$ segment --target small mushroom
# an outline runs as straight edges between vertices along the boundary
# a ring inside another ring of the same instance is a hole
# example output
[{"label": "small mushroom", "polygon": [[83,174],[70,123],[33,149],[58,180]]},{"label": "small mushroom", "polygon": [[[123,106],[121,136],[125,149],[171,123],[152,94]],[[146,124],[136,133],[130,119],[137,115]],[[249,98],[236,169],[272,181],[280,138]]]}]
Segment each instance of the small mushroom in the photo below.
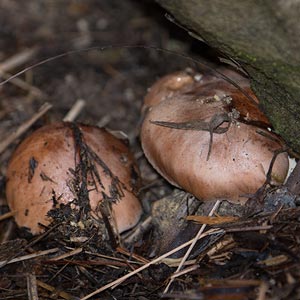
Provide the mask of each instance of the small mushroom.
[{"label": "small mushroom", "polygon": [[111,211],[111,216],[107,216],[110,221],[120,233],[133,227],[138,221],[142,213],[142,209],[136,194],[139,183],[139,173],[133,158],[125,142],[117,138],[106,130],[96,127],[72,123],[56,123],[51,125],[47,125],[37,130],[29,136],[18,146],[9,162],[7,173],[6,195],[8,204],[11,210],[16,212],[15,219],[18,226],[28,228],[33,235],[41,232],[42,228],[39,223],[48,225],[52,220],[48,212],[62,204],[71,204],[73,208],[81,213],[91,211],[91,216],[98,219],[102,217],[100,208],[105,201]]},{"label": "small mushroom", "polygon": [[[223,79],[212,74],[201,75],[190,72],[179,72],[169,75],[155,83],[146,97],[143,109],[145,115],[141,130],[141,138],[142,146],[146,156],[154,168],[166,179],[172,184],[185,190],[204,200],[226,199],[233,202],[245,202],[247,198],[261,187],[266,180],[266,175],[275,152],[283,148],[283,142],[276,134],[270,131],[271,126],[267,118],[258,108],[258,100],[250,89],[248,80],[235,71],[219,70],[224,74],[229,77],[240,86],[240,90]],[[286,153],[281,153],[277,157],[273,166],[271,175],[273,184],[282,184],[288,172],[288,157]],[[178,78],[184,78],[182,85],[177,84]]]}]

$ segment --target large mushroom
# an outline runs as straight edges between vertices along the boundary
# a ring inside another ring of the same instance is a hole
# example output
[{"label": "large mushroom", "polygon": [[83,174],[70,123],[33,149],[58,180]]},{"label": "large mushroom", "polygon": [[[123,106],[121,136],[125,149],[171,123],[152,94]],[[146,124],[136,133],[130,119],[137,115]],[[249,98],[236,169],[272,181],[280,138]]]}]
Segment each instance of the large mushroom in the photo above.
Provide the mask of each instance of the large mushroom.
[{"label": "large mushroom", "polygon": [[119,233],[129,229],[137,223],[142,212],[140,203],[136,195],[139,182],[139,173],[133,158],[125,142],[117,138],[106,130],[91,126],[71,123],[57,123],[39,128],[24,140],[15,151],[9,163],[7,174],[6,194],[9,207],[12,211],[16,211],[15,218],[16,222],[19,226],[28,228],[32,234],[40,233],[43,229],[39,224],[48,225],[52,220],[48,212],[62,204],[71,204],[72,208],[81,213],[91,212],[92,217],[102,219],[101,205],[105,201],[111,215],[106,216]]},{"label": "large mushroom", "polygon": [[[141,130],[141,138],[142,146],[146,156],[155,169],[172,184],[185,190],[204,200],[226,199],[233,202],[243,202],[263,185],[273,157],[284,145],[281,139],[270,130],[271,126],[268,120],[258,107],[258,100],[250,89],[248,80],[236,72],[223,70],[220,71],[233,80],[240,88],[236,87],[219,76],[211,74],[198,74],[189,70],[175,73],[162,78],[151,87],[144,101],[143,111],[145,115]],[[271,176],[273,184],[279,184],[284,181],[288,170],[288,157],[286,153],[281,153],[277,157],[273,166]]]}]

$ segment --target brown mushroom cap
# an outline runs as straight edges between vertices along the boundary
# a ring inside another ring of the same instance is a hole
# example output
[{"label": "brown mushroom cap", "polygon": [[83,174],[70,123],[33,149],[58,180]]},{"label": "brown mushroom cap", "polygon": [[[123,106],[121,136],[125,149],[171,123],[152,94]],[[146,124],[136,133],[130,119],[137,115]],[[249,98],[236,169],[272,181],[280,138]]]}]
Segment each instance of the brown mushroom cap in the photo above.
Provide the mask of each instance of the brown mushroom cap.
[{"label": "brown mushroom cap", "polygon": [[[25,139],[15,151],[9,163],[7,171],[7,178],[6,193],[8,205],[12,211],[16,211],[15,220],[20,227],[26,227],[30,229],[31,233],[36,234],[41,232],[41,228],[38,223],[48,225],[51,220],[46,214],[59,203],[66,204],[78,198],[78,186],[76,187],[75,173],[78,172],[79,152],[75,144],[74,131],[70,123],[57,123],[40,128]],[[100,178],[101,184],[88,172],[87,181],[88,197],[90,201],[89,205],[95,218],[101,216],[98,208],[104,196],[112,198],[116,201],[112,204],[112,216],[120,233],[134,226],[138,221],[142,212],[140,203],[136,196],[136,189],[138,182],[138,172],[132,156],[126,144],[105,130],[95,127],[76,124],[82,135],[82,139],[95,159],[92,163],[96,168]],[[91,160],[86,165],[91,168]],[[104,166],[100,164],[98,158],[103,162]]]},{"label": "brown mushroom cap", "polygon": [[[204,200],[225,199],[235,202],[239,201],[243,202],[249,194],[254,194],[265,181],[268,170],[275,151],[282,148],[282,141],[274,134],[268,131],[269,122],[257,106],[258,101],[252,93],[250,94],[253,99],[248,98],[225,81],[215,77],[205,78],[203,82],[192,81],[187,83],[182,90],[178,90],[169,97],[160,96],[164,99],[149,108],[144,120],[141,131],[142,146],[146,156],[155,169],[172,184],[182,188],[200,198]],[[287,175],[288,167],[288,155],[282,152],[277,158],[272,170],[273,183],[282,183]],[[219,129],[223,127],[224,133],[213,133],[213,140],[209,156],[211,137],[209,130],[210,122],[214,119],[220,118],[224,115],[231,116],[232,120],[230,124],[225,120],[219,124]],[[202,130],[190,130],[178,129],[178,126],[187,125],[188,123],[193,124],[188,126],[202,126]],[[246,80],[242,77],[240,81],[249,94],[249,87]],[[164,79],[155,84],[157,90],[160,83],[165,84]],[[234,74],[235,80],[239,80],[240,75]],[[177,127],[171,129],[170,125]],[[227,132],[225,129],[229,125]],[[177,72],[174,76],[178,76]]]},{"label": "brown mushroom cap", "polygon": [[172,97],[176,92],[180,90],[182,91],[184,87],[189,87],[193,83],[193,79],[188,73],[183,71],[180,71],[175,73],[165,76],[151,86],[144,100],[142,111],[144,111],[148,108],[157,104],[164,100]]}]

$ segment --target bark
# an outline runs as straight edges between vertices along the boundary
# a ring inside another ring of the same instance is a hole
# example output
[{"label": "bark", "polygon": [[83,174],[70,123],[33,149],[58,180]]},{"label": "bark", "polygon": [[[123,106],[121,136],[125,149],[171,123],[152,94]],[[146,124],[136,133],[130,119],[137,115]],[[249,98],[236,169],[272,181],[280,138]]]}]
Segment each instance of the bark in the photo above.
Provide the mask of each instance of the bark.
[{"label": "bark", "polygon": [[156,0],[174,16],[177,21],[204,40],[211,46],[240,64],[250,76],[252,88],[261,102],[262,107],[276,130],[296,152],[300,152],[300,21],[300,1],[296,0],[211,0]]}]

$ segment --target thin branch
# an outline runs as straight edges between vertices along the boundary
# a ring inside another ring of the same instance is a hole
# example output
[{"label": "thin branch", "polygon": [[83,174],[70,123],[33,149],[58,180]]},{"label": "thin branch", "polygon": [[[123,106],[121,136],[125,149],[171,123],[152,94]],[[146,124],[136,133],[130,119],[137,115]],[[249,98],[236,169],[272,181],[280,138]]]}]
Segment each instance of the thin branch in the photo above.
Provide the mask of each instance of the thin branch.
[{"label": "thin branch", "polygon": [[[170,286],[174,280],[175,276],[174,275],[179,272],[184,264],[188,258],[190,254],[196,243],[203,234],[203,232],[205,229],[207,225],[208,224],[203,224],[200,228],[197,234],[194,239],[193,239],[191,244],[181,261],[177,269],[171,278],[168,284],[163,293],[167,293]],[[221,200],[217,200],[210,212],[208,216],[211,217],[218,208],[221,202]]]},{"label": "thin branch", "polygon": [[0,144],[0,154],[12,143],[29,129],[37,120],[41,117],[51,108],[52,108],[52,105],[46,102],[43,105],[37,113],[33,115],[30,119],[21,124],[17,130],[11,134],[5,139]]},{"label": "thin branch", "polygon": [[[26,91],[28,91],[32,94],[38,97],[40,97],[46,99],[48,96],[42,91],[37,87],[30,84],[23,80],[19,78],[14,78],[10,80],[11,83],[20,88]],[[2,78],[7,79],[11,77],[12,75],[12,74],[5,72],[4,72],[0,70],[0,74]]]},{"label": "thin branch", "polygon": [[[97,294],[106,290],[110,288],[114,288],[116,287],[127,279],[147,268],[152,265],[157,263],[161,261],[165,258],[192,244],[195,238],[191,240],[168,252],[155,259],[135,270],[112,282],[109,283],[102,287],[87,295],[80,299],[82,300],[86,300]],[[200,239],[210,235],[219,233],[225,231],[218,229],[214,230],[210,230],[202,234],[199,238]]]},{"label": "thin branch", "polygon": [[55,257],[51,258],[50,261],[55,261],[62,260],[68,257],[73,256],[82,252],[83,248],[79,248],[75,249],[71,251]]},{"label": "thin branch", "polygon": [[0,221],[2,221],[15,215],[17,211],[12,211],[8,212],[2,215],[0,215]]},{"label": "thin branch", "polygon": [[260,226],[255,226],[243,227],[235,228],[231,228],[224,230],[227,232],[225,233],[234,232],[242,232],[255,231],[268,230],[274,227],[272,226],[274,225],[262,225]]},{"label": "thin branch", "polygon": [[0,63],[0,74],[3,72],[7,72],[16,68],[30,60],[37,52],[38,49],[36,48],[29,48],[31,49],[26,49],[23,51],[9,58],[2,63]]},{"label": "thin branch", "polygon": [[39,251],[35,253],[26,255],[12,259],[8,261],[7,260],[3,261],[0,261],[0,268],[5,265],[7,264],[11,264],[13,263],[22,261],[27,260],[38,257],[46,255],[52,253],[58,252],[59,250],[59,248],[54,248],[43,251]]},{"label": "thin branch", "polygon": [[28,299],[31,300],[39,300],[38,294],[37,283],[36,275],[34,274],[27,274],[27,289]]},{"label": "thin branch", "polygon": [[39,280],[37,280],[37,285],[55,294],[64,299],[69,300],[75,300],[80,299],[66,292],[57,290],[57,289],[50,285],[43,282]]},{"label": "thin branch", "polygon": [[171,279],[174,280],[174,279],[183,275],[191,272],[197,269],[198,269],[199,266],[195,264],[192,264],[194,265],[188,267],[183,270],[176,272],[171,275]]},{"label": "thin branch", "polygon": [[85,100],[79,98],[66,115],[63,120],[65,122],[73,122],[78,116],[86,104]]}]

